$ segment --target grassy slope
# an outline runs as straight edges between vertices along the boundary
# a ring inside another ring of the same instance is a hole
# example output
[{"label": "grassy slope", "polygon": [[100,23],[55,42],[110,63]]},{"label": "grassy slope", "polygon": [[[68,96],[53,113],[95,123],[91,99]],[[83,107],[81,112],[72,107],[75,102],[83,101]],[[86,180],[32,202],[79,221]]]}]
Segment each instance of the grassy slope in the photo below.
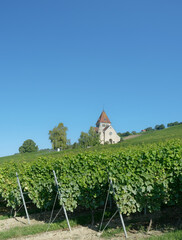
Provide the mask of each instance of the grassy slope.
[{"label": "grassy slope", "polygon": [[168,128],[161,130],[150,132],[143,133],[141,136],[131,139],[129,139],[123,142],[122,143],[123,146],[130,145],[140,144],[143,143],[147,144],[148,143],[152,143],[156,142],[163,141],[176,138],[182,139],[182,125],[177,125],[179,126],[176,126]]},{"label": "grassy slope", "polygon": [[[99,151],[103,149],[112,149],[129,146],[130,145],[135,145],[145,143],[143,144],[151,143],[168,140],[169,139],[178,138],[182,139],[182,125],[171,127],[163,130],[153,131],[155,132],[144,133],[142,134],[138,137],[131,139],[126,140],[118,144],[112,145],[108,145],[91,148],[86,150],[81,150],[84,151],[90,151],[94,150]],[[66,150],[62,152],[47,152],[43,151],[43,152],[32,153],[22,154],[18,154],[10,156],[2,157],[0,159],[0,163],[11,161],[23,161],[21,160],[29,161],[38,159],[39,157],[46,156],[55,156],[69,154],[76,154],[80,152],[79,148],[74,150],[69,149],[71,150]]]},{"label": "grassy slope", "polygon": [[51,156],[55,157],[59,155],[59,156],[62,155],[70,154],[71,153],[76,154],[80,151],[78,149],[72,150],[73,149],[69,149],[61,152],[56,152],[42,151],[30,153],[18,154],[2,157],[0,157],[0,164],[3,163],[11,161],[21,162],[24,161],[31,161],[39,159],[41,157],[47,156]]}]

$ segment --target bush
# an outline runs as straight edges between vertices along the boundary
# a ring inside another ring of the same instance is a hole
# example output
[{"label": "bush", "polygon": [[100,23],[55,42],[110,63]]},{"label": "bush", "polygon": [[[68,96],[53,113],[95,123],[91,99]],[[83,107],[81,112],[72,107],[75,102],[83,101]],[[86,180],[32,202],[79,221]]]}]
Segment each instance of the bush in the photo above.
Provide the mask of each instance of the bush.
[{"label": "bush", "polygon": [[160,124],[162,125],[157,125],[155,126],[155,130],[160,130],[165,129],[165,128],[164,124]]},{"label": "bush", "polygon": [[155,130],[151,127],[149,127],[145,129],[148,133],[148,131],[152,131]]},{"label": "bush", "polygon": [[167,127],[175,126],[181,124],[181,122],[180,124],[177,120],[176,122],[169,123],[168,122]]},{"label": "bush", "polygon": [[119,133],[117,134],[121,137],[125,137],[131,135],[133,135],[128,131],[123,133]]}]

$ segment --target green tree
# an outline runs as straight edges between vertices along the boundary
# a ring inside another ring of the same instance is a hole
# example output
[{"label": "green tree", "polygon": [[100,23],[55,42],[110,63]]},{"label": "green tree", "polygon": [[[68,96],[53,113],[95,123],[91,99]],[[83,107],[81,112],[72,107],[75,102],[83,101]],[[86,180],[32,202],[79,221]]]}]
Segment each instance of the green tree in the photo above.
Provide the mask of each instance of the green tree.
[{"label": "green tree", "polygon": [[72,146],[72,149],[77,149],[79,146],[80,145],[76,142],[74,142]]},{"label": "green tree", "polygon": [[90,127],[90,128],[88,132],[89,133],[81,132],[80,138],[78,140],[80,146],[84,148],[89,147],[87,146],[92,146],[99,145],[100,143],[100,138],[99,133],[96,132],[94,127]]},{"label": "green tree", "polygon": [[131,135],[133,135],[128,131],[123,133],[118,132],[120,133],[117,133],[121,138],[124,137]]},{"label": "green tree", "polygon": [[19,147],[19,151],[20,153],[33,152],[37,152],[38,151],[38,147],[34,141],[30,139],[29,139],[25,141],[24,141],[22,145],[22,146]]},{"label": "green tree", "polygon": [[148,133],[148,131],[153,131],[153,128],[151,127],[149,127],[145,129]]},{"label": "green tree", "polygon": [[155,126],[155,130],[160,130],[165,129],[165,128],[164,124],[160,124],[162,125],[157,125]]},{"label": "green tree", "polygon": [[89,146],[89,137],[88,133],[82,132],[81,131],[80,138],[78,140],[79,145],[84,148],[87,148],[85,147]]},{"label": "green tree", "polygon": [[100,137],[99,133],[96,132],[94,127],[90,127],[88,134],[89,136],[90,142],[90,146],[95,146],[100,144]]},{"label": "green tree", "polygon": [[53,130],[50,130],[49,133],[49,139],[50,139],[52,144],[52,148],[58,150],[56,149],[62,148],[60,149],[64,149],[69,145],[70,141],[67,138],[67,133],[66,133],[68,129],[67,130],[67,126],[66,128],[63,123],[59,123],[58,126],[53,128]]},{"label": "green tree", "polygon": [[177,120],[176,122],[169,123],[168,122],[167,127],[175,126],[180,124]]}]

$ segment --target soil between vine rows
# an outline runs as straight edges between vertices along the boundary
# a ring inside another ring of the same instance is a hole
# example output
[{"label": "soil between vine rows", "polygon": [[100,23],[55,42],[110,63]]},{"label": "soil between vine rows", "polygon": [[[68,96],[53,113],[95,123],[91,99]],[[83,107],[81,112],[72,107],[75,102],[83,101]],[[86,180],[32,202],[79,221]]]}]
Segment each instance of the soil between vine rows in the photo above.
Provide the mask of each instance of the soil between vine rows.
[{"label": "soil between vine rows", "polygon": [[[141,240],[149,238],[151,236],[161,235],[165,232],[177,229],[181,229],[182,225],[181,218],[182,209],[180,208],[170,207],[172,208],[167,208],[160,212],[154,214],[142,215],[144,214],[136,215],[136,214],[128,217],[124,217],[126,225],[128,227],[127,232],[130,240]],[[112,220],[109,226],[110,228],[106,238],[105,234],[100,236],[98,232],[100,221],[97,221],[97,225],[93,226],[89,225],[90,224],[86,225],[88,214],[84,214],[84,224],[77,223],[79,224],[72,228],[71,234],[68,229],[63,230],[63,229],[51,231],[47,232],[43,232],[38,234],[26,236],[15,238],[11,238],[11,240],[47,240],[80,240],[105,240],[103,239],[118,240],[125,239],[124,234],[120,230],[122,228],[119,216]],[[0,220],[0,236],[2,232],[7,231],[15,227],[22,227],[28,226],[28,220],[24,217],[18,217],[14,218],[11,218]],[[36,213],[30,215],[30,220],[31,226],[36,225],[42,225],[48,223],[50,218],[50,212],[46,212],[42,213]],[[146,234],[147,227],[149,223],[150,218],[154,219],[153,220],[152,228],[149,234]],[[58,219],[62,218],[64,221],[65,217],[61,214]],[[106,218],[104,225],[108,222],[109,218]],[[54,215],[57,215],[57,210],[55,210]],[[77,212],[77,216],[81,214],[82,212],[78,213]],[[120,231],[114,231],[118,229]],[[46,227],[47,230],[47,224]]]},{"label": "soil between vine rows", "polygon": [[[53,231],[46,233],[39,234],[35,236],[30,236],[19,238],[14,238],[10,240],[106,240],[106,238],[99,237],[97,232],[87,227],[76,227],[78,228],[74,228],[71,233],[68,231]],[[150,236],[154,236],[161,235],[161,232],[159,231],[152,231],[149,236],[143,233],[128,233],[128,240],[138,240],[146,238],[146,239],[150,237]],[[108,239],[112,240],[118,240],[125,239],[124,235],[118,234],[118,236],[115,236],[111,238]]]},{"label": "soil between vine rows", "polygon": [[[26,236],[15,238],[11,238],[11,240],[53,240],[51,239],[58,240],[102,240],[107,239],[99,235],[98,230],[97,232],[96,227],[91,227],[90,225],[88,226],[79,226],[72,228],[72,231],[66,230],[59,230],[47,232],[44,232],[39,234]],[[11,218],[3,220],[0,221],[0,232],[5,231],[14,227],[23,227],[28,226],[27,219],[24,217],[17,217],[15,218]],[[149,235],[145,235],[147,234],[145,233],[134,231],[129,231],[128,234],[129,238],[127,238],[132,240],[136,239],[138,240],[140,239],[147,238],[154,235],[159,235],[163,232],[157,231],[151,231]],[[108,239],[114,240],[118,240],[125,239],[124,234],[119,233],[121,234],[116,234],[112,237]],[[40,221],[33,219],[30,220],[31,226],[35,224],[44,224],[44,221]]]}]

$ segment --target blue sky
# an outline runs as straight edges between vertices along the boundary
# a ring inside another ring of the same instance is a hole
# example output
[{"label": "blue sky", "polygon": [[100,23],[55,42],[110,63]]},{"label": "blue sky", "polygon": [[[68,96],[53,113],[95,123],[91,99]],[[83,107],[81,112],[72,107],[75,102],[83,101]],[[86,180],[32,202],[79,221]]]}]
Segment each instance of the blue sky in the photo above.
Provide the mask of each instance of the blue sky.
[{"label": "blue sky", "polygon": [[8,0],[0,2],[0,115],[0,156],[10,155],[18,152],[18,149],[26,139],[33,139],[40,149],[51,148],[47,133],[61,122],[68,127],[68,137],[73,144],[79,138],[81,131],[88,131],[90,126],[94,126],[104,106],[106,112],[117,132],[134,131],[139,131],[149,126],[153,127],[157,124],[166,124],[175,121],[182,121],[181,100],[182,78],[182,1],[178,0],[174,1],[164,0],[157,1],[135,0],[117,0],[113,1],[103,0],[61,0],[49,1],[45,0],[33,1]]}]

